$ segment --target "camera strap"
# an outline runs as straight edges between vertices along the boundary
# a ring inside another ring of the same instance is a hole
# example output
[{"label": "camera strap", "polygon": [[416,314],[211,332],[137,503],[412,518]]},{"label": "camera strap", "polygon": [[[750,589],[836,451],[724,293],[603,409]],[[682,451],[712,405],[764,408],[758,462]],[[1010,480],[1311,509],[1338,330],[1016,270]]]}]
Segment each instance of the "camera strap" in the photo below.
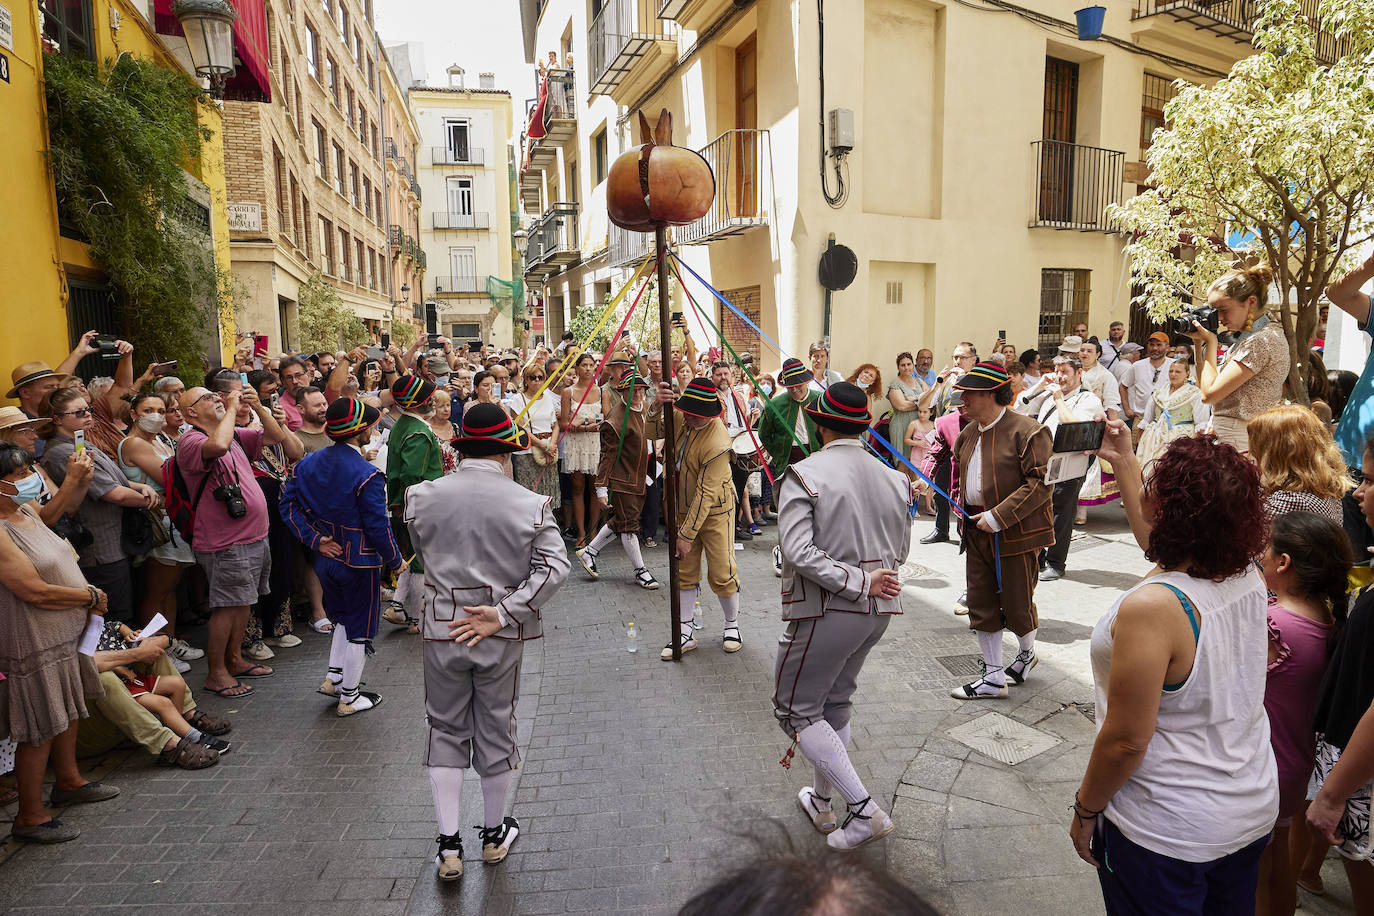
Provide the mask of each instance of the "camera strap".
[{"label": "camera strap", "polygon": [[1259,332],[1270,323],[1269,315],[1262,315],[1253,321],[1249,330],[1240,332],[1234,336],[1230,349],[1228,351],[1228,362],[1229,360],[1229,354],[1235,350],[1238,346],[1250,337]]}]

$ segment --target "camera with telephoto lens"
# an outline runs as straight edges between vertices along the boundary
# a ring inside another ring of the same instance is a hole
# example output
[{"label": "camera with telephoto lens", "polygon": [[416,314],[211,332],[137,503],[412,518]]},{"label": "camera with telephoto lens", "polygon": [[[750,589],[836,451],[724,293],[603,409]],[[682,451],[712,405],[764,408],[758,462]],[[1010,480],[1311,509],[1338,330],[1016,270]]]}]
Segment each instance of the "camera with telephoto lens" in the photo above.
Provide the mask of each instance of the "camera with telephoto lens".
[{"label": "camera with telephoto lens", "polygon": [[1219,319],[1217,309],[1207,306],[1203,306],[1185,310],[1182,315],[1169,319],[1168,332],[1173,335],[1186,335],[1194,332],[1193,322],[1196,321],[1202,328],[1216,334],[1219,328]]},{"label": "camera with telephoto lens", "polygon": [[245,517],[247,513],[246,503],[243,498],[240,484],[236,482],[220,485],[212,491],[213,498],[224,503],[228,514],[231,519],[240,519]]}]

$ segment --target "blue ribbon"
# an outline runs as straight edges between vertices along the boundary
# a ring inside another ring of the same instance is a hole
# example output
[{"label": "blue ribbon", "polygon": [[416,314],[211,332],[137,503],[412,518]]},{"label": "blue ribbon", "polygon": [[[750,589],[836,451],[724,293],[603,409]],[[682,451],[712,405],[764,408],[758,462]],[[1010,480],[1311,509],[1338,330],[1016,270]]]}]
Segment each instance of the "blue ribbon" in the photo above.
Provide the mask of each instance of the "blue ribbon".
[{"label": "blue ribbon", "polygon": [[[786,351],[725,297],[674,252],[670,250],[669,254],[677,264],[684,268],[724,306],[753,330],[781,356],[786,357]],[[867,432],[881,444],[903,465],[910,470],[948,503],[957,514],[966,520],[970,519],[968,513],[944,490],[912,463],[874,428],[870,427]],[[993,531],[993,550],[998,594],[1002,589],[1002,580],[999,535]]]}]

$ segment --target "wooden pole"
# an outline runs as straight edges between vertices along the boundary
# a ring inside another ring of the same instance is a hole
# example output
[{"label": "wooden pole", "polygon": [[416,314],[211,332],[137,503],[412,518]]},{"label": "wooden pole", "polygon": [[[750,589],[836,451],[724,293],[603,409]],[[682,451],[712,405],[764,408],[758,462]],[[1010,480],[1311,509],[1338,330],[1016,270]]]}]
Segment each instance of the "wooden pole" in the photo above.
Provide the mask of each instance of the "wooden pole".
[{"label": "wooden pole", "polygon": [[[664,493],[669,561],[670,630],[669,644],[673,647],[672,659],[680,662],[682,655],[681,646],[679,572],[679,559],[677,555],[678,523],[676,444],[676,416],[673,404],[664,404],[663,411],[665,444]],[[664,380],[670,383],[672,378],[670,308],[668,292],[668,257],[665,227],[659,226],[655,233],[658,262],[658,297],[660,328],[660,348],[664,370]]]}]

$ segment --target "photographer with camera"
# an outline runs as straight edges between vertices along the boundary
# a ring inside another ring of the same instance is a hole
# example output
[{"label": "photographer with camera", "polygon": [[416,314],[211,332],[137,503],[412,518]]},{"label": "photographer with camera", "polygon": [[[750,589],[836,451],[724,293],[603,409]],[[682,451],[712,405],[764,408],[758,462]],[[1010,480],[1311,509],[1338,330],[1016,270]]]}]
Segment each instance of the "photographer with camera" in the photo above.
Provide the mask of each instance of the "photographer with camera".
[{"label": "photographer with camera", "polygon": [[262,457],[264,446],[284,441],[285,429],[250,390],[247,394],[252,409],[262,423],[262,429],[235,427],[244,392],[228,380],[223,395],[198,386],[185,392],[180,406],[191,427],[178,441],[175,458],[194,503],[195,518],[192,541],[197,560],[209,583],[207,603],[211,609],[206,651],[209,669],[204,688],[223,697],[239,697],[253,692],[241,679],[269,677],[275,672],[269,667],[245,661],[241,649],[250,607],[270,591],[271,558],[268,544],[269,520],[266,500],[251,464]]},{"label": "photographer with camera", "polygon": [[[1290,364],[1288,344],[1282,328],[1265,314],[1266,297],[1274,275],[1266,264],[1229,270],[1209,287],[1206,309],[1193,309],[1173,321],[1176,328],[1194,341],[1198,383],[1205,404],[1212,405],[1212,430],[1219,440],[1247,453],[1248,447],[1247,421],[1281,402]],[[1223,365],[1217,363],[1218,322],[1236,334]]]},{"label": "photographer with camera", "polygon": [[[1025,393],[1017,400],[1029,402],[1023,411],[1032,415],[1054,436],[1060,424],[1090,421],[1105,411],[1102,400],[1091,390],[1082,385],[1082,359],[1073,353],[1081,348],[1081,343],[1071,336],[1061,345],[1059,354],[1054,360],[1054,373],[1046,373],[1032,390]],[[1054,581],[1064,576],[1079,494],[1086,476],[1081,475],[1053,483],[1052,507],[1054,542],[1040,554],[1039,581]]]}]

